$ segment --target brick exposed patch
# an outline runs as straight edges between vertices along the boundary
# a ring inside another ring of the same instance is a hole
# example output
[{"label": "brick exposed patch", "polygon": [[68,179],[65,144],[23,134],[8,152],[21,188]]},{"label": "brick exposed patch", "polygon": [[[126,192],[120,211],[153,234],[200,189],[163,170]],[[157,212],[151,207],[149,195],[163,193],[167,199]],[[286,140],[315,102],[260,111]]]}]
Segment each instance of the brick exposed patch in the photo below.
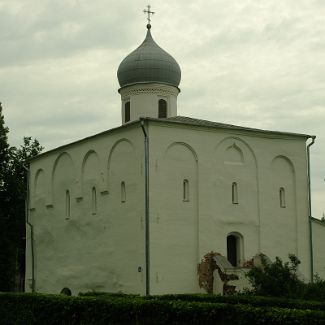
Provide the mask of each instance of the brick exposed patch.
[{"label": "brick exposed patch", "polygon": [[197,269],[198,275],[198,279],[200,288],[204,288],[208,294],[213,294],[213,288],[214,278],[213,274],[216,269],[223,283],[223,295],[227,295],[235,293],[236,287],[232,285],[228,285],[228,282],[232,280],[238,280],[238,276],[234,274],[228,274],[222,270],[220,266],[216,262],[215,257],[222,254],[212,251],[207,253],[198,265]]}]

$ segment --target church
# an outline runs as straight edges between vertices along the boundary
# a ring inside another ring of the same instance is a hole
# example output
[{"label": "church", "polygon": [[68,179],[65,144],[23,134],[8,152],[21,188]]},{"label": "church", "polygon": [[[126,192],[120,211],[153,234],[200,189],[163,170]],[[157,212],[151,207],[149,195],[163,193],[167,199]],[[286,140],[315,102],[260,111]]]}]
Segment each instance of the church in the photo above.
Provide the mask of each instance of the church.
[{"label": "church", "polygon": [[[203,292],[199,282],[198,267],[208,253],[213,252],[226,271],[240,276],[257,254],[264,254],[272,260],[277,256],[286,261],[290,252],[301,260],[300,272],[308,282],[317,273],[325,279],[325,224],[311,217],[309,166],[309,149],[316,137],[305,134],[262,130],[177,115],[177,98],[180,91],[181,69],[175,59],[158,45],[152,37],[150,19],[143,44],[123,59],[117,72],[120,89],[122,122],[120,126],[40,154],[30,161],[26,233],[26,291],[57,293],[67,287],[74,293],[89,291],[119,292],[140,294],[195,293]],[[216,284],[214,292],[220,292]]]}]

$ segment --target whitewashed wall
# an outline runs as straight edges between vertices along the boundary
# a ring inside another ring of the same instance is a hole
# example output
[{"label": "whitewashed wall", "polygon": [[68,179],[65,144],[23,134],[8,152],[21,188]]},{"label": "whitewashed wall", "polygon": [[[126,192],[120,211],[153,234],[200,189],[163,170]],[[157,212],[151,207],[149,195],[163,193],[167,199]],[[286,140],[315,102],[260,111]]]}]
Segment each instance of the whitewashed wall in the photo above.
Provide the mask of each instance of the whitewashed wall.
[{"label": "whitewashed wall", "polygon": [[[68,287],[74,292],[94,290],[112,292],[123,291],[137,293],[144,293],[144,203],[143,142],[142,130],[138,127],[130,126],[125,128],[99,135],[45,154],[32,161],[30,172],[30,204],[29,219],[34,228],[35,274],[35,291],[57,293],[64,287]],[[31,278],[31,256],[30,227],[27,227],[27,257],[26,290],[30,292]],[[121,203],[121,182],[125,182],[126,194],[126,201]],[[70,214],[68,215],[66,203],[66,190],[70,192]],[[94,195],[95,188],[96,201],[94,206]],[[142,267],[142,272],[138,272],[138,267]]]},{"label": "whitewashed wall", "polygon": [[[296,254],[302,261],[301,272],[310,279],[310,268],[306,160],[306,138],[244,131],[206,128],[184,125],[152,122],[149,129],[150,145],[150,197],[151,261],[151,286],[154,293],[183,292],[199,292],[198,288],[193,281],[198,263],[207,252],[214,251],[227,256],[227,234],[234,233],[241,236],[240,258],[242,263],[261,251],[272,259],[278,256],[287,261],[289,252]],[[184,178],[190,180],[190,202],[183,202],[182,186]],[[238,204],[232,204],[231,186],[234,181],[238,183]],[[279,188],[284,186],[286,195],[286,208],[280,208],[279,195]]]},{"label": "whitewashed wall", "polygon": [[158,101],[163,98],[167,103],[167,117],[176,116],[177,114],[177,97],[180,91],[177,87],[172,86],[163,84],[155,83],[147,83],[145,84],[139,84],[125,87],[120,89],[119,91],[121,95],[121,110],[122,124],[126,123],[125,122],[125,109],[124,107],[126,102],[130,102],[130,121],[134,121],[139,119],[141,117],[149,117],[158,118]]},{"label": "whitewashed wall", "polygon": [[[286,260],[289,253],[295,253],[302,261],[301,272],[310,279],[310,269],[307,192],[306,138],[287,135],[200,127],[149,120],[150,183],[150,294],[200,292],[197,279],[197,265],[205,254],[212,251],[227,255],[226,239],[228,234],[234,233],[240,236],[240,264],[261,252],[273,259],[276,255]],[[145,293],[145,273],[144,230],[145,226],[144,195],[144,137],[139,123],[132,124],[92,137],[45,154],[32,161],[30,179],[30,221],[34,227],[35,247],[35,270],[36,290],[43,292],[58,292],[64,287],[69,287],[74,293],[91,290],[114,292]],[[30,290],[31,269],[30,230],[28,226],[26,290]],[[232,203],[231,188],[233,181],[238,184],[238,204]],[[285,188],[286,206],[280,208],[279,187]],[[126,202],[121,202],[121,181],[126,183]],[[183,198],[183,183],[186,179],[189,184],[188,200]],[[66,210],[66,190],[71,196],[70,217]],[[94,212],[92,188],[96,189],[97,204]]]},{"label": "whitewashed wall", "polygon": [[321,278],[325,280],[325,223],[314,219],[312,223],[313,239],[314,269],[314,273],[316,274],[317,273]]}]

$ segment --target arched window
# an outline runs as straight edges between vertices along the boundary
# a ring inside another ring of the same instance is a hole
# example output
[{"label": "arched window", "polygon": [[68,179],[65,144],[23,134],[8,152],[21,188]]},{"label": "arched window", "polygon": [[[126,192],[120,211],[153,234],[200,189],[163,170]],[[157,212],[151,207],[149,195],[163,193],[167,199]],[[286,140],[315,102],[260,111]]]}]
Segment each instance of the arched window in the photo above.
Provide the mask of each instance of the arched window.
[{"label": "arched window", "polygon": [[238,186],[236,182],[233,182],[232,185],[232,204],[238,204]]},{"label": "arched window", "polygon": [[183,200],[184,202],[188,202],[189,200],[189,181],[186,179],[184,179],[183,182]]},{"label": "arched window", "polygon": [[243,241],[242,236],[238,233],[232,233],[227,236],[227,258],[229,262],[230,262],[232,266],[236,267],[240,266],[240,263],[243,258],[243,254],[242,250],[243,250],[242,244],[243,246]]},{"label": "arched window", "polygon": [[124,107],[125,119],[125,123],[129,122],[130,120],[130,101],[129,101],[125,103]]},{"label": "arched window", "polygon": [[163,99],[160,99],[158,103],[158,118],[166,118],[167,116],[167,101]]},{"label": "arched window", "polygon": [[285,190],[282,186],[279,190],[279,191],[280,207],[283,208],[287,207],[286,206],[285,194]]},{"label": "arched window", "polygon": [[94,186],[92,189],[92,214],[96,214],[97,212],[97,200],[96,189]]},{"label": "arched window", "polygon": [[70,199],[70,194],[69,190],[66,190],[66,218],[70,218],[70,204],[71,206]]},{"label": "arched window", "polygon": [[126,190],[125,183],[123,180],[121,183],[121,201],[122,203],[126,202]]}]

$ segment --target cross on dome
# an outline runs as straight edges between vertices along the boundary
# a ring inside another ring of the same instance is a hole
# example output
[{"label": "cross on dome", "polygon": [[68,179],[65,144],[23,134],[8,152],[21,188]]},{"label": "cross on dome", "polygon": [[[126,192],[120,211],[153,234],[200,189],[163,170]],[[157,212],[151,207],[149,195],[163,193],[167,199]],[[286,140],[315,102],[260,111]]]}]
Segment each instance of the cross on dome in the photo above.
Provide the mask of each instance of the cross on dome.
[{"label": "cross on dome", "polygon": [[151,6],[149,5],[147,5],[147,9],[149,10],[143,10],[143,12],[149,16],[147,18],[148,22],[148,26],[150,26],[151,20],[151,19],[150,15],[154,15],[152,14],[156,13],[150,10],[151,8]]}]

